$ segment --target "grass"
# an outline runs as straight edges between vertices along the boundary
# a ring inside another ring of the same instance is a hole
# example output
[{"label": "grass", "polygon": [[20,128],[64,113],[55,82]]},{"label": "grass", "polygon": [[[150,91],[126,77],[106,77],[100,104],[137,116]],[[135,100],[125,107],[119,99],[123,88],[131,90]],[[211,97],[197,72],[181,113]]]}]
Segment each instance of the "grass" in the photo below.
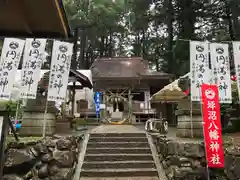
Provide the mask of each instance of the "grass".
[{"label": "grass", "polygon": [[[31,137],[19,137],[19,143],[23,143],[34,142],[42,140],[42,137],[33,137],[29,136]],[[8,135],[5,140],[5,147],[11,142],[17,142],[14,136],[12,135]]]}]

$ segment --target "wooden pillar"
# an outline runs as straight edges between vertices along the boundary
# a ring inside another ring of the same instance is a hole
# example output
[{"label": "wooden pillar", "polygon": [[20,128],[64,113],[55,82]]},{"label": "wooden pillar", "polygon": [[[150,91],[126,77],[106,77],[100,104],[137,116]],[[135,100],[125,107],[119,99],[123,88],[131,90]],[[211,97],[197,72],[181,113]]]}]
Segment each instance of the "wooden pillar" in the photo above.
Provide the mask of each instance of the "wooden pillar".
[{"label": "wooden pillar", "polygon": [[105,106],[103,116],[104,121],[105,120],[107,115],[107,100],[106,93],[104,90],[103,95],[103,103]]},{"label": "wooden pillar", "polygon": [[129,103],[128,101],[129,105],[129,113],[128,111],[129,115],[128,113],[129,120],[129,123],[132,123],[132,98],[131,91],[129,88],[128,93],[128,99]]},{"label": "wooden pillar", "polygon": [[[66,99],[65,97],[64,101],[61,106],[62,117],[62,121],[66,120],[66,109],[67,97]],[[66,97],[68,96],[68,88],[66,91]]]},{"label": "wooden pillar", "polygon": [[72,106],[71,113],[70,122],[71,120],[70,125],[72,129],[73,127],[73,121],[74,117],[75,103],[75,97],[76,91],[75,90],[76,86],[76,82],[73,82],[72,97],[72,104],[71,102]]},{"label": "wooden pillar", "polygon": [[72,93],[73,91],[72,98],[72,110],[71,115],[74,116],[75,104],[75,97],[76,91],[75,90],[76,86],[76,82],[73,82],[73,86]]}]

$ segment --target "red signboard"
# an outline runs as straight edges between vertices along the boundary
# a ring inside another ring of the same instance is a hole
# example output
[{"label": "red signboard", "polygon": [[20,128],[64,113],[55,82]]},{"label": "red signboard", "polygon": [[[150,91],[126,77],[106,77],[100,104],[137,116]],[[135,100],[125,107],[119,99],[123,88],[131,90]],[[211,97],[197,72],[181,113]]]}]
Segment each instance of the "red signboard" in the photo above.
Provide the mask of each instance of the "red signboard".
[{"label": "red signboard", "polygon": [[222,133],[220,115],[220,107],[219,100],[218,89],[217,85],[214,85],[202,84],[201,90],[202,94],[202,110],[203,114],[204,130],[205,145],[206,151],[206,160],[207,158],[208,167],[215,168],[220,168],[224,167],[224,152],[222,144]]}]

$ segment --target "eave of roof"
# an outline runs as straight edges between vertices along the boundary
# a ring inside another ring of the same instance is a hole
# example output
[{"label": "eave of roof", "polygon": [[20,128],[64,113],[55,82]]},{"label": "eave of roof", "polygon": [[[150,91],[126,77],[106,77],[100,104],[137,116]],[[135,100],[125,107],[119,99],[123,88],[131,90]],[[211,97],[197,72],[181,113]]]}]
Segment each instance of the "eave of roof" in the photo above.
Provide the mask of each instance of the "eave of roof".
[{"label": "eave of roof", "polygon": [[66,29],[67,31],[68,37],[72,37],[73,35],[71,29],[69,25],[69,21],[68,21],[65,9],[64,5],[62,0],[58,0],[59,2],[60,7],[62,14],[63,18],[63,22],[64,21],[66,25]]},{"label": "eave of roof", "polygon": [[140,74],[137,76],[126,77],[120,76],[93,76],[93,80],[114,80],[112,79],[117,80],[131,80],[138,79],[143,80],[147,79],[145,80],[154,79],[169,79],[173,77],[175,75],[171,75],[166,73],[160,74],[161,73],[157,74]]},{"label": "eave of roof", "polygon": [[[69,26],[62,0],[52,0],[30,1],[25,0],[21,1],[9,0],[2,4],[1,5],[2,9],[0,11],[0,37],[7,37],[30,38],[46,38],[63,39],[67,39],[72,36],[71,30]],[[35,2],[38,5],[34,5]],[[42,13],[45,14],[43,17]],[[43,9],[46,8],[47,10]]]},{"label": "eave of roof", "polygon": [[[93,86],[89,78],[83,74],[75,70],[71,69],[70,68],[69,77],[69,82],[73,82],[73,81],[74,80],[70,78],[73,77],[74,77],[75,81],[74,82],[78,81],[77,82],[81,83],[81,86],[84,87],[89,87],[87,88],[92,89],[93,87]],[[45,70],[47,71],[43,74],[42,79],[44,79],[45,82],[43,83],[47,84],[49,80],[50,70]],[[79,86],[79,85],[76,85],[77,89]]]},{"label": "eave of roof", "polygon": [[75,70],[71,69],[70,70],[69,76],[74,76],[78,82],[80,82],[82,85],[82,87],[88,87],[90,89],[94,88],[93,87],[92,83],[91,82],[88,77],[81,73]]}]

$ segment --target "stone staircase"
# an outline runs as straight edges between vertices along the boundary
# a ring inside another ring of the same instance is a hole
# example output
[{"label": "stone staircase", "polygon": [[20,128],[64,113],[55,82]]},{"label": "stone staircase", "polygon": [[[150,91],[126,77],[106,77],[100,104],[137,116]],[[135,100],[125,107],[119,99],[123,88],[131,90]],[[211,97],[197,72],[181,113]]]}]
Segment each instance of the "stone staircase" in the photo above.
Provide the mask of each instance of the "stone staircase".
[{"label": "stone staircase", "polygon": [[136,180],[159,180],[158,174],[149,144],[145,133],[123,133],[119,134],[115,133],[109,133],[105,134],[90,134],[86,152],[80,175],[81,176],[80,180]]}]

